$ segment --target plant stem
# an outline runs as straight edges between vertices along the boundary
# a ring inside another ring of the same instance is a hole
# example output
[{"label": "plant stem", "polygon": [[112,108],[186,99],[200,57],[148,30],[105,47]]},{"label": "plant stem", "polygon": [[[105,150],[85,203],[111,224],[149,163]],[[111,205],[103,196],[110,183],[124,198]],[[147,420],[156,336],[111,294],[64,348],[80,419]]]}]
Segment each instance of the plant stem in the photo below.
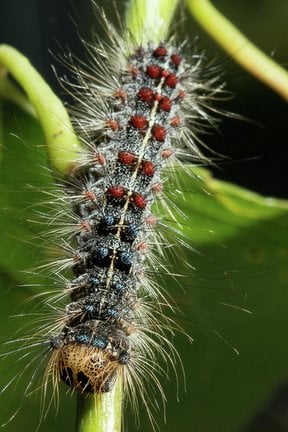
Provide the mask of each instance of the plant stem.
[{"label": "plant stem", "polygon": [[29,114],[35,118],[37,118],[37,115],[35,110],[23,92],[20,91],[8,77],[4,76],[1,80],[1,76],[0,78],[0,97],[1,99],[5,99],[13,102],[17,105],[25,112]]},{"label": "plant stem", "polygon": [[15,79],[22,86],[36,111],[39,121],[43,129],[48,147],[49,157],[51,163],[55,169],[64,174],[68,171],[79,158],[79,153],[82,153],[82,148],[74,132],[67,112],[63,104],[48,85],[30,63],[28,59],[15,49],[7,45],[0,45],[0,76],[5,76],[7,70]]},{"label": "plant stem", "polygon": [[122,379],[118,378],[113,390],[110,392],[91,395],[84,395],[80,393],[77,396],[77,409],[76,432],[121,432],[122,393]]},{"label": "plant stem", "polygon": [[253,44],[230,22],[211,4],[209,0],[186,0],[187,5],[193,16],[197,19],[200,24],[232,57],[236,61],[240,64],[258,79],[262,81],[274,90],[288,102],[288,72],[260,50]]},{"label": "plant stem", "polygon": [[126,15],[126,26],[132,37],[134,44],[144,45],[153,40],[153,42],[158,43],[165,40],[171,23],[174,17],[176,8],[179,0],[132,0],[129,4]]}]

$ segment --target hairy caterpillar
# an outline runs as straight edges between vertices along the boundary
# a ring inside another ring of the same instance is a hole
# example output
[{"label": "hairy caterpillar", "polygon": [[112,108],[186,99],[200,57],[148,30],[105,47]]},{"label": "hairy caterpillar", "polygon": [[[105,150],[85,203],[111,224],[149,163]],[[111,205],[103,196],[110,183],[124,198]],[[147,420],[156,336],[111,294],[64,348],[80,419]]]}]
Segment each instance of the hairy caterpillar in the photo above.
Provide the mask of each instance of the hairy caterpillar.
[{"label": "hairy caterpillar", "polygon": [[[161,250],[162,241],[149,237],[150,229],[157,220],[150,212],[150,206],[154,198],[154,194],[161,193],[160,170],[169,157],[179,158],[188,157],[197,162],[205,160],[195,145],[195,133],[210,117],[203,108],[212,96],[221,91],[221,86],[213,88],[214,78],[203,81],[204,75],[199,78],[202,59],[196,54],[192,59],[192,67],[183,57],[182,50],[172,40],[167,43],[136,47],[127,52],[127,43],[119,43],[119,36],[111,26],[107,24],[113,48],[107,55],[101,46],[95,49],[97,67],[109,70],[103,85],[103,75],[88,76],[89,85],[84,79],[92,72],[88,69],[80,71],[80,82],[70,85],[71,93],[87,110],[85,117],[81,108],[75,109],[74,116],[79,125],[80,134],[87,147],[87,154],[64,182],[64,194],[58,200],[63,203],[64,210],[60,207],[54,220],[61,225],[62,218],[67,212],[67,202],[73,205],[74,211],[65,225],[69,240],[74,237],[74,246],[70,247],[65,239],[62,248],[72,253],[72,258],[65,258],[60,264],[61,269],[74,268],[74,278],[65,284],[66,292],[58,306],[54,308],[55,321],[50,328],[45,325],[35,336],[49,353],[50,358],[46,372],[47,383],[51,376],[56,391],[60,378],[70,386],[85,392],[103,392],[110,391],[117,375],[122,374],[127,387],[134,385],[140,377],[150,377],[161,390],[159,380],[154,373],[157,368],[154,351],[161,353],[174,363],[175,352],[171,343],[159,329],[162,312],[166,302],[162,297],[157,301],[158,288],[142,279],[142,256],[147,250],[148,243]],[[168,344],[168,350],[155,345],[155,339]],[[53,228],[53,234],[64,236],[62,227],[59,232]],[[164,320],[163,327],[172,328],[170,322]],[[67,296],[71,294],[71,303],[67,305]],[[67,276],[58,271],[61,280]],[[155,305],[161,309],[158,316]],[[22,349],[32,348],[33,343]],[[112,83],[107,79],[114,75]],[[186,145],[182,149],[182,137]],[[124,62],[119,65],[119,57]],[[74,71],[79,72],[76,65]]]}]

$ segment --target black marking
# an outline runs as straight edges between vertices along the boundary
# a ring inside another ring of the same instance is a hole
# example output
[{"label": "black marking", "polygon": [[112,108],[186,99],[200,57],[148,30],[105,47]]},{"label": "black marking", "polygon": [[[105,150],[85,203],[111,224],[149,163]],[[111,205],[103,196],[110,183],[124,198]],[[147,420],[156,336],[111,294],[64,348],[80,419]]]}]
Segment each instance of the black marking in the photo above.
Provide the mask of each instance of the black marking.
[{"label": "black marking", "polygon": [[91,385],[87,376],[82,372],[78,372],[77,374],[77,378],[78,382],[85,391],[89,392],[93,392],[93,389]]}]

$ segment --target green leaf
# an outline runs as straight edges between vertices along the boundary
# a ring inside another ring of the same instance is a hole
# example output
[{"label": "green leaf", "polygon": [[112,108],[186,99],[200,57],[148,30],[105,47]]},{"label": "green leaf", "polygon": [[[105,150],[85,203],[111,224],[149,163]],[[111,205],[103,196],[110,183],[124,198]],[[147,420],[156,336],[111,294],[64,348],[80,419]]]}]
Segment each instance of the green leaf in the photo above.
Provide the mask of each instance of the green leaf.
[{"label": "green leaf", "polygon": [[[188,217],[182,230],[198,253],[187,251],[179,252],[173,264],[174,271],[187,275],[181,280],[184,293],[172,279],[166,277],[168,292],[176,293],[176,303],[185,317],[179,321],[195,340],[191,347],[180,338],[178,345],[186,372],[187,392],[182,391],[179,404],[175,405],[175,390],[169,384],[167,416],[167,427],[161,424],[164,431],[172,431],[177,429],[211,432],[224,432],[239,431],[273,397],[279,385],[287,379],[288,350],[282,342],[287,324],[287,286],[288,202],[263,197],[229,184],[215,180],[206,172],[200,180],[192,181],[189,172],[178,176],[178,189],[186,191],[173,199]],[[188,273],[183,263],[184,259],[196,270]],[[177,189],[172,185],[171,190]]]},{"label": "green leaf", "polygon": [[[156,416],[160,430],[171,431],[178,429],[211,432],[238,432],[270,397],[287,375],[288,351],[284,342],[287,310],[288,202],[262,197],[234,186],[215,180],[206,172],[187,167],[186,172],[179,168],[164,185],[169,202],[168,206],[181,225],[173,223],[171,214],[159,204],[165,225],[179,229],[178,234],[192,248],[178,247],[173,255],[167,251],[168,261],[164,263],[170,273],[181,274],[176,279],[168,275],[158,275],[159,284],[174,296],[179,309],[175,319],[195,340],[191,346],[183,335],[177,335],[174,342],[183,360],[186,376],[186,394],[179,364],[180,402],[177,402],[177,384],[170,370],[171,381],[163,383],[168,402],[166,414],[168,423],[163,423],[163,411]],[[31,294],[39,292],[40,287],[14,287],[14,283],[23,277],[19,270],[32,268],[43,259],[47,248],[41,226],[29,222],[43,199],[41,191],[50,190],[52,179],[48,168],[43,136],[36,121],[12,105],[4,104],[3,137],[5,146],[1,166],[1,246],[0,250],[1,280],[1,337],[13,338],[17,323],[21,326],[29,322],[29,316],[8,320],[9,315],[21,311],[21,305]],[[55,420],[55,410],[51,409],[40,428],[40,432],[72,430],[75,419],[71,415],[71,400],[63,385],[59,415]],[[33,398],[28,398],[20,416],[7,425],[6,431],[32,430],[37,423],[39,406]],[[140,431],[152,431],[142,408],[140,414]],[[24,390],[20,382],[14,394],[15,407],[19,405]],[[11,363],[10,356],[0,359],[1,371],[8,370]],[[9,406],[11,393],[5,392],[1,397],[1,406]],[[133,416],[125,415],[130,431],[135,430]],[[176,243],[174,233],[163,228],[167,233],[168,244]],[[9,378],[9,373],[1,375],[1,387]],[[161,404],[152,397],[152,405]],[[1,409],[0,424],[5,420]],[[177,217],[176,204],[181,210]],[[184,260],[192,267],[186,267]],[[155,266],[154,273],[160,273]]]}]

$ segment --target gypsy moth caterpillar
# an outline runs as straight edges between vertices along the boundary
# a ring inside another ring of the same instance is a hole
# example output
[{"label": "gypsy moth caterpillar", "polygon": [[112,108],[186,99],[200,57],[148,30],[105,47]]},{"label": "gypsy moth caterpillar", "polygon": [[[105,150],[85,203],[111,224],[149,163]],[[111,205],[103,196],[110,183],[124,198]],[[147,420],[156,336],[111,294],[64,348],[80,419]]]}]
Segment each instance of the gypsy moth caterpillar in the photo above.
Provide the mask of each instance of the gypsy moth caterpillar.
[{"label": "gypsy moth caterpillar", "polygon": [[[144,56],[140,62],[140,71],[142,74],[142,70],[145,70],[146,75],[146,79],[157,80],[159,79],[159,86],[156,87],[157,91],[156,93],[154,89],[154,83],[152,88],[150,83],[149,81],[149,86],[143,86],[139,87],[139,89],[136,87],[138,91],[134,91],[137,95],[137,102],[135,102],[135,94],[134,97],[133,102],[136,106],[138,101],[139,104],[139,98],[141,102],[150,104],[152,101],[152,109],[150,106],[151,111],[149,111],[150,119],[149,123],[145,115],[144,116],[141,110],[140,116],[137,112],[136,114],[132,113],[134,115],[127,115],[127,112],[123,114],[123,119],[121,116],[120,122],[115,121],[115,118],[109,119],[105,118],[109,122],[104,126],[109,127],[113,131],[110,131],[112,137],[112,139],[110,135],[110,138],[113,142],[113,133],[119,132],[119,128],[121,130],[121,122],[127,125],[127,118],[128,116],[129,124],[129,128],[132,127],[136,130],[137,134],[139,132],[145,132],[146,134],[145,130],[148,125],[148,131],[146,135],[145,134],[141,135],[144,136],[142,145],[147,144],[149,138],[147,138],[151,133],[153,140],[159,143],[166,142],[166,138],[168,130],[166,124],[167,123],[160,123],[160,124],[155,122],[156,115],[158,115],[158,107],[162,108],[161,109],[160,112],[167,112],[171,111],[171,108],[175,108],[176,104],[173,106],[171,97],[168,97],[171,95],[164,94],[163,96],[162,91],[162,87],[167,86],[169,91],[175,87],[177,90],[177,82],[178,78],[176,74],[172,72],[172,74],[170,68],[167,72],[166,65],[164,61],[165,67],[165,69],[162,68],[162,65],[159,65],[160,61],[157,57],[166,57],[164,56],[168,54],[163,53],[165,49],[167,50],[166,46],[165,45],[161,46],[157,47],[158,46],[152,46],[147,49],[148,54],[150,55],[146,58],[146,60]],[[110,214],[115,212],[115,208],[118,204],[113,201],[118,200],[122,201],[123,207],[128,209],[131,204],[139,209],[143,209],[147,208],[147,202],[146,198],[147,198],[145,194],[143,194],[142,190],[138,185],[138,189],[135,191],[131,187],[132,178],[137,176],[139,175],[149,177],[147,178],[152,177],[155,173],[157,166],[155,169],[156,164],[154,163],[154,159],[151,160],[151,158],[146,159],[145,160],[143,151],[142,149],[138,156],[139,157],[135,157],[135,150],[133,153],[130,148],[126,149],[126,148],[122,149],[121,147],[121,152],[119,152],[117,160],[117,163],[121,163],[129,166],[129,169],[132,168],[132,175],[130,172],[129,177],[126,173],[126,180],[125,179],[119,184],[116,182],[112,181],[113,180],[115,180],[115,176],[114,178],[112,174],[108,177],[107,170],[104,176],[96,170],[88,171],[89,176],[88,177],[95,175],[96,175],[97,178],[106,177],[106,180],[111,180],[111,182],[111,184],[107,190],[107,192],[108,198],[107,198],[105,190],[105,198],[104,202],[106,203],[110,201],[111,199],[113,211],[111,209],[111,213],[103,215],[103,222],[101,219],[101,221],[98,225],[97,231],[99,235],[99,231],[104,231],[106,235],[108,230],[109,235],[114,234],[122,240],[121,238],[120,229],[118,228],[121,228],[121,232],[124,226],[123,222],[120,217],[119,220],[116,225],[114,221],[110,222],[114,218],[115,220],[115,218],[114,214]],[[105,268],[109,263],[109,268],[111,267],[111,270],[115,268],[118,270],[129,274],[130,272],[130,266],[132,266],[133,257],[133,253],[131,256],[131,251],[128,246],[128,248],[121,249],[121,248],[117,246],[117,248],[109,243],[103,242],[103,245],[101,242],[101,249],[97,248],[96,252],[94,255],[94,250],[93,248],[93,253],[92,255],[90,250],[89,252],[92,256],[93,265],[95,260],[97,265]],[[108,350],[109,356],[113,354],[112,351],[115,352],[116,357],[122,361],[122,358],[126,356],[122,357],[123,353],[122,351],[118,351],[112,347],[108,344],[104,344],[108,342],[103,339],[105,339],[105,335],[95,335],[97,336],[94,342],[94,334],[93,337],[89,335],[87,336],[88,332],[87,328],[83,326],[82,327],[84,328],[84,332],[80,333],[75,332],[74,328],[78,327],[77,326],[73,326],[70,322],[66,327],[70,327],[71,332],[69,332],[65,333],[65,337],[62,341],[61,339],[62,335],[61,335],[60,339],[54,338],[52,340],[52,347],[56,351],[62,349],[61,343],[62,344],[65,338],[64,345],[69,345],[70,341],[74,346],[76,342],[80,343],[80,342],[84,345],[92,344],[92,342],[96,344],[96,348],[99,349]],[[75,177],[73,181],[70,180],[70,184],[72,183],[73,188],[75,189],[75,183],[77,187],[76,193],[74,190],[72,196],[73,200],[77,201],[75,205],[77,206],[75,207],[81,207],[81,212],[86,215],[90,214],[91,208],[89,208],[92,204],[94,205],[97,197],[101,197],[101,195],[97,195],[93,189],[92,191],[94,185],[87,181],[86,173],[83,174],[84,169],[82,172],[81,170],[79,175],[77,172]],[[65,326],[68,322],[68,318],[70,320],[71,314],[73,321],[80,318],[80,322],[79,326],[84,320],[84,318],[82,318],[84,311],[86,315],[91,314],[92,314],[92,318],[95,313],[93,309],[94,305],[91,304],[91,299],[88,299],[90,303],[80,304],[82,302],[78,302],[79,303],[75,304],[76,302],[71,302],[74,303],[70,308],[70,305],[65,314],[67,311],[67,315],[63,316],[63,311],[60,310],[59,319],[59,321],[55,321],[55,327],[52,329],[55,330],[56,336],[57,338],[57,332],[60,333],[63,333],[62,330],[59,332],[59,329],[63,322],[66,322]],[[118,309],[112,308],[111,307],[112,311],[108,308],[106,299],[104,298],[105,296],[98,301],[102,300],[105,305],[103,309],[105,313],[105,314],[109,312],[109,314],[114,316],[112,318],[118,322],[117,319],[117,314],[119,315],[120,311],[122,314],[124,309],[119,309],[118,307],[118,303],[122,303],[121,302],[117,302],[117,307]],[[125,232],[126,244],[130,242],[128,241],[132,241],[136,230],[136,236],[137,234],[137,229],[138,227],[138,231],[140,226],[142,226],[142,221],[140,224],[132,226],[132,222],[130,223],[129,221],[129,224],[125,223],[125,231],[126,231],[127,227],[129,227],[129,236],[128,236],[132,240],[127,240],[127,233]],[[80,236],[78,237],[82,237],[81,236],[85,230],[85,236],[82,236],[83,237],[87,236],[86,230],[89,234],[89,231],[91,231],[91,224],[87,223],[87,221],[81,221],[83,222],[80,227],[78,226]],[[65,350],[64,356],[64,360],[60,360],[65,363],[65,365],[64,369],[68,369],[67,363],[68,364],[70,365],[72,361],[74,361],[71,357],[71,355],[74,359],[74,352],[72,349],[72,355],[70,350],[68,354]],[[91,138],[89,135],[91,133],[91,129],[93,133],[93,128],[94,126],[94,133],[96,129],[96,138],[92,137],[92,139],[99,139],[98,135],[98,131],[99,127],[97,124],[98,123],[94,124],[92,128],[90,128],[89,124],[88,122],[89,129],[89,134],[87,134],[88,138],[86,136],[86,141]],[[70,383],[73,384],[79,385],[81,381],[83,385],[83,377],[79,382],[79,378],[75,377],[74,371],[73,373],[69,378],[69,375],[67,379],[69,379]],[[84,252],[82,249],[81,251],[80,258],[77,264],[79,264],[79,262],[83,257],[84,255],[84,263],[82,267],[85,269],[86,267],[86,261],[90,259],[89,256],[83,253],[88,251],[84,248]],[[122,343],[124,339],[119,339],[115,335],[113,332],[114,336],[110,333],[108,338],[112,344],[116,341],[119,346],[118,340],[122,340],[119,342],[122,347],[124,347]],[[161,185],[157,182],[155,183],[153,191],[149,189],[148,198],[150,199],[149,195],[151,195],[150,192],[161,192]],[[141,239],[140,243],[136,246],[138,246],[137,253],[139,252],[143,252],[144,251],[146,246],[142,239]],[[176,120],[174,116],[173,124],[169,125],[169,129],[170,127],[171,126],[176,127],[181,125],[181,117]],[[171,156],[173,152],[172,153],[170,148],[166,149],[162,150],[165,151],[162,156],[166,155],[167,156]],[[72,262],[68,260],[67,261],[63,261],[61,264],[64,268]],[[154,294],[153,286],[152,289],[148,284],[148,293],[149,295]],[[101,160],[105,160],[105,157],[100,158],[101,155],[97,154],[97,163]],[[87,282],[84,277],[83,283],[85,293],[86,295],[86,290],[85,286],[87,286]],[[203,90],[209,90],[209,86],[204,88],[206,89],[200,87],[197,88],[199,89],[202,94]],[[136,69],[133,69],[134,75],[136,75],[135,79],[137,82],[137,76],[138,74],[136,66]],[[104,286],[107,286],[107,282],[109,282],[108,285],[110,284],[109,279],[110,276],[107,275],[105,276],[106,280],[106,285]],[[191,117],[191,121],[197,120],[198,117],[194,116],[195,112]],[[88,156],[86,160],[84,166],[88,161],[90,166],[91,155],[90,157]],[[200,114],[199,113],[204,114],[204,118],[206,116],[205,112],[201,110],[201,111],[198,110],[198,115]],[[156,245],[157,243],[160,249],[162,245],[162,242],[156,241]],[[197,97],[195,102],[194,100],[194,110],[196,105],[196,112],[197,110]],[[104,364],[106,363],[108,364],[106,357],[102,359]],[[85,199],[91,202],[90,203],[87,207],[85,201]],[[110,149],[113,157],[113,146],[111,145],[109,151]],[[101,381],[107,381],[106,379],[106,375],[104,374],[102,378],[104,379]],[[69,247],[65,241],[65,249],[69,249]],[[154,63],[150,63],[152,55],[153,56]],[[142,68],[143,68],[142,64],[147,65],[146,69],[141,69]],[[123,95],[125,93],[121,92],[119,93],[122,95],[122,99],[125,99]],[[55,318],[57,318],[57,314],[58,310],[55,310]],[[119,321],[120,322],[116,325],[121,325],[126,324]],[[172,53],[170,55],[171,60],[172,60],[172,56],[176,55]],[[134,145],[135,147],[135,141],[129,143]],[[95,214],[97,209],[98,210],[96,205],[96,209],[93,210]],[[140,57],[141,53],[140,51],[137,55]],[[127,185],[122,185],[123,181],[125,184],[125,180]],[[116,233],[110,232],[116,229]],[[150,339],[146,339],[151,343],[153,343]],[[111,373],[108,371],[110,375],[113,375],[113,370]],[[115,158],[114,159],[114,164],[111,165],[116,165]],[[115,175],[115,171],[112,170],[111,172]],[[80,287],[79,286],[79,280],[78,283],[77,288],[82,288]],[[121,177],[119,173],[116,178]],[[130,105],[129,105],[128,109],[132,109]],[[93,108],[89,112],[89,113],[93,112]],[[104,110],[103,109],[103,104],[102,107],[100,111]],[[85,301],[88,296],[85,295]],[[70,252],[73,252],[71,248],[70,247]],[[82,263],[80,261],[80,266],[81,268]],[[136,257],[136,251],[132,251],[134,252]],[[147,216],[150,217],[150,223],[151,221],[151,216]],[[77,342],[74,338],[73,337],[77,338]],[[75,368],[79,367],[76,364]],[[116,142],[116,140],[114,137],[114,142]],[[76,220],[78,215],[76,213]],[[85,240],[82,238],[81,242]],[[79,275],[81,276],[84,274],[82,273]],[[156,60],[154,60],[154,57],[156,57]],[[184,95],[182,93],[182,99]],[[110,240],[112,241],[111,237],[110,235]],[[102,289],[102,295],[103,293],[103,287]],[[95,384],[96,388],[98,384]],[[153,158],[156,156],[154,155],[153,154]],[[68,314],[70,317],[67,318]],[[175,65],[175,63],[173,67],[177,66]],[[100,127],[100,133],[101,131],[102,127],[101,129]],[[107,234],[105,238],[109,237],[107,236]],[[142,316],[141,320],[143,318],[143,314]],[[92,321],[93,318],[89,320]],[[149,59],[149,63],[148,61],[147,58]],[[130,123],[131,123],[132,126],[130,126]],[[141,171],[141,174],[138,173]],[[99,225],[100,225],[102,226],[100,228]],[[116,265],[116,261],[117,263],[117,268]],[[160,53],[160,55],[156,55]],[[104,155],[102,154],[102,156],[106,156]],[[125,210],[126,214],[127,210]],[[54,233],[55,235],[55,231],[54,229]],[[182,240],[182,244],[184,240]],[[80,257],[76,257],[77,259]],[[110,300],[109,298],[109,302],[110,304]],[[97,307],[97,303],[96,301],[96,305]],[[57,330],[57,326],[58,324],[58,328]],[[86,385],[85,383],[84,388]],[[171,49],[170,46],[169,49]],[[149,78],[147,78],[148,75]],[[99,90],[99,88],[96,89]],[[107,93],[104,94],[107,95]],[[123,317],[120,318],[123,319]],[[101,347],[99,345],[100,343]],[[55,364],[54,361],[53,364]],[[57,375],[56,378],[58,378]],[[168,76],[167,74],[168,71]],[[185,102],[185,97],[184,100]],[[127,126],[126,127],[128,130]],[[105,131],[106,133],[106,128]],[[120,142],[122,141],[117,141]],[[125,151],[128,150],[130,151]],[[160,166],[160,161],[159,164]],[[123,178],[123,173],[122,176]],[[143,181],[145,180],[140,180]],[[104,207],[103,205],[102,208]],[[95,276],[94,274],[93,277]],[[75,288],[74,286],[73,289]],[[148,328],[148,323],[147,326]],[[97,353],[99,352],[98,350]],[[58,358],[57,361],[58,363]],[[110,358],[109,361],[111,360]],[[75,380],[77,379],[78,381]],[[78,269],[77,272],[78,273]]]}]

